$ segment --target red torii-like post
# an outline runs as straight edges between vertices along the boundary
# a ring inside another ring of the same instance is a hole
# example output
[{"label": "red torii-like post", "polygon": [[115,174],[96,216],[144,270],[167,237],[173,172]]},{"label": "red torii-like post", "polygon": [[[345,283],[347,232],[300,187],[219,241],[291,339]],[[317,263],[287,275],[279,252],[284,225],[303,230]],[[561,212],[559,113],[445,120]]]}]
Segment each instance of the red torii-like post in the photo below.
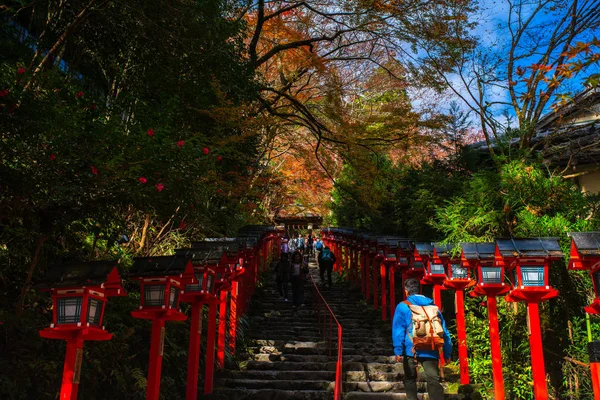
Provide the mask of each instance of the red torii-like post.
[{"label": "red torii-like post", "polygon": [[[184,321],[188,318],[179,310],[180,294],[184,285],[190,283],[195,283],[192,267],[185,256],[169,256],[135,258],[129,276],[140,281],[141,304],[138,310],[131,312],[133,317],[152,321],[152,328],[147,385],[146,400],[158,400],[160,395],[160,385],[166,321]],[[183,274],[193,280],[188,282]]]},{"label": "red torii-like post", "polygon": [[457,342],[460,371],[460,382],[464,385],[469,384],[468,350],[467,345],[464,299],[464,293],[465,289],[474,285],[476,283],[470,277],[470,264],[467,262],[462,262],[463,257],[452,257],[450,253],[451,249],[446,248],[449,251],[437,253],[445,264],[447,278],[443,285],[447,288],[455,290],[455,308],[457,328]]},{"label": "red torii-like post", "polygon": [[510,302],[523,302],[527,303],[531,359],[534,396],[536,400],[548,400],[548,395],[539,312],[539,303],[558,296],[559,292],[549,285],[549,269],[551,262],[562,259],[563,255],[557,238],[521,238],[517,239],[496,239],[496,265],[502,264],[509,270],[513,287],[505,299]]},{"label": "red torii-like post", "polygon": [[[570,251],[569,270],[584,270],[589,271],[592,279],[595,298],[593,302],[589,306],[585,307],[585,311],[589,314],[597,315],[600,314],[600,232],[572,232],[568,234],[572,239]],[[600,400],[600,341],[592,341],[591,334],[591,330],[588,330],[588,349],[592,382],[594,394],[594,400]]]},{"label": "red torii-like post", "polygon": [[[402,286],[407,278],[406,272],[410,267],[409,259],[413,251],[413,244],[409,239],[401,238],[396,238],[394,239],[388,239],[388,247],[390,252],[395,251],[396,258],[395,259],[395,263],[391,266],[390,273],[390,295],[391,313],[392,319],[395,314],[396,304],[396,290],[395,277],[396,271],[400,271],[401,273]],[[404,299],[404,289],[401,292],[401,298]]]},{"label": "red torii-like post", "polygon": [[495,399],[501,400],[505,400],[505,393],[502,366],[502,361],[498,320],[497,302],[495,297],[505,294],[511,289],[504,281],[504,263],[495,264],[494,258],[495,252],[495,243],[476,243],[474,247],[463,244],[463,263],[467,261],[470,267],[475,266],[477,271],[477,283],[474,289],[469,295],[473,297],[482,296],[487,296],[487,303],[489,323],[490,342],[492,362],[492,372],[493,374]]},{"label": "red torii-like post", "polygon": [[102,325],[108,296],[125,296],[127,292],[122,288],[120,278],[114,262],[100,261],[98,262],[79,262],[53,266],[47,271],[43,280],[36,288],[51,292],[53,304],[53,321],[49,328],[39,331],[40,336],[44,338],[65,340],[67,344],[60,395],[61,400],[77,400],[81,368],[83,357],[83,349],[85,340],[110,340],[113,335],[105,330]]}]

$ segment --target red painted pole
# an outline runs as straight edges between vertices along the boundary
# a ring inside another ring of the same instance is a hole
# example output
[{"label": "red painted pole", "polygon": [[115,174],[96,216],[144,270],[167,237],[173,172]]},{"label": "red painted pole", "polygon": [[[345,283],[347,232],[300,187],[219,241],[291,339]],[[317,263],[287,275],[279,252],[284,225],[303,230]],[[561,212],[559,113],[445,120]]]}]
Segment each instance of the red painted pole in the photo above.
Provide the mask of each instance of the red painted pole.
[{"label": "red painted pole", "polygon": [[226,324],[227,320],[226,316],[227,308],[227,290],[221,290],[220,293],[219,324],[218,335],[217,362],[218,368],[224,368],[225,360]]},{"label": "red painted pole", "polygon": [[163,353],[165,329],[165,320],[156,317],[152,322],[151,344],[150,348],[149,365],[147,384],[146,400],[158,400],[160,395],[160,389],[161,373]]},{"label": "red painted pole", "polygon": [[368,301],[371,297],[371,275],[372,261],[373,261],[369,254],[367,254],[365,258],[366,259],[365,270],[365,286],[366,298]]},{"label": "red painted pole", "polygon": [[204,394],[207,395],[212,393],[213,389],[214,369],[215,351],[216,322],[217,314],[217,305],[213,303],[214,304],[209,304],[208,325],[206,349],[206,359],[205,382]]},{"label": "red painted pole", "polygon": [[499,331],[497,305],[496,297],[492,296],[488,296],[487,299],[489,323],[490,342],[492,361],[492,370],[494,382],[494,391],[496,400],[505,400],[505,394],[502,367],[502,362]]},{"label": "red painted pole", "polygon": [[590,366],[594,396],[594,400],[600,400],[600,363],[596,362],[590,362]]},{"label": "red painted pole", "polygon": [[365,284],[366,280],[366,267],[365,269],[366,263],[366,252],[363,250],[361,250],[360,264],[361,284],[361,293],[365,294],[366,286]]},{"label": "red painted pole", "polygon": [[60,400],[75,400],[77,397],[80,372],[83,354],[83,341],[79,338],[66,340],[66,350],[60,396]]},{"label": "red painted pole", "polygon": [[387,289],[386,291],[387,285],[387,281],[386,276],[387,270],[385,262],[381,262],[380,265],[381,290],[381,309],[382,321],[387,321]]},{"label": "red painted pole", "polygon": [[242,296],[239,296],[239,281],[233,281],[232,286],[230,300],[229,328],[230,337],[230,341],[229,346],[231,354],[235,354],[236,348],[237,329],[238,317],[238,313],[239,307],[238,302]]},{"label": "red painted pole", "polygon": [[442,310],[441,291],[441,286],[436,284],[434,286],[433,296],[434,294],[434,302],[439,309]]},{"label": "red painted pole", "polygon": [[536,400],[548,400],[548,394],[545,367],[542,343],[542,338],[539,315],[539,304],[536,302],[531,302],[527,304],[528,308],[528,316],[530,339],[530,348],[532,363],[532,371],[534,395]]},{"label": "red painted pole", "polygon": [[455,297],[456,302],[455,305],[457,329],[459,363],[460,367],[460,383],[464,385],[469,384],[469,376],[468,357],[466,337],[466,327],[464,303],[464,290],[456,290]]},{"label": "red painted pole", "polygon": [[379,308],[379,299],[378,278],[378,274],[380,262],[379,258],[375,257],[374,259],[373,274],[373,305],[375,309]]},{"label": "red painted pole", "polygon": [[390,317],[393,321],[394,314],[395,316],[396,303],[395,290],[396,292],[395,283],[395,269],[391,268],[390,267],[389,274],[389,281],[390,309]]},{"label": "red painted pole", "polygon": [[199,364],[201,344],[202,322],[202,314],[203,306],[199,301],[195,301],[192,305],[190,328],[190,334],[188,356],[188,367],[186,393],[186,400],[196,400],[198,396],[198,382]]}]

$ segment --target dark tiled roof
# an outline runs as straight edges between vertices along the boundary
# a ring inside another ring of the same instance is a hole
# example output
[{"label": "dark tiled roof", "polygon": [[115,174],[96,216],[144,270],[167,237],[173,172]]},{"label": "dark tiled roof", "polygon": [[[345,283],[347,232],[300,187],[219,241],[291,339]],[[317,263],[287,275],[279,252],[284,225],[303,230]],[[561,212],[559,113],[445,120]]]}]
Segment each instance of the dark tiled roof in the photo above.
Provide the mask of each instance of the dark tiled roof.
[{"label": "dark tiled roof", "polygon": [[422,242],[418,242],[414,244],[417,251],[420,255],[431,256],[433,253],[433,245],[430,243]]},{"label": "dark tiled roof", "polygon": [[581,255],[590,256],[600,256],[600,232],[572,232],[567,234],[573,239],[578,251]]},{"label": "dark tiled roof", "polygon": [[489,242],[487,243],[460,243],[463,252],[466,259],[470,260],[493,259],[495,254],[495,242]]},{"label": "dark tiled roof", "polygon": [[95,261],[93,262],[72,262],[63,264],[55,265],[49,268],[41,282],[34,286],[39,289],[44,289],[79,286],[98,286],[105,282],[112,269],[118,264],[114,261]]},{"label": "dark tiled roof", "polygon": [[434,243],[434,247],[438,256],[443,257],[447,257],[451,256],[451,253],[455,246],[454,244],[446,243],[448,244]]},{"label": "dark tiled roof", "polygon": [[173,255],[169,256],[145,257],[134,258],[134,262],[132,267],[128,274],[129,277],[141,277],[164,276],[174,276],[179,275],[184,272],[188,258],[182,255]]},{"label": "dark tiled roof", "polygon": [[496,242],[498,249],[503,257],[544,257],[548,256],[559,257],[563,255],[557,238],[522,238],[514,239],[511,238],[507,239],[497,239]]}]

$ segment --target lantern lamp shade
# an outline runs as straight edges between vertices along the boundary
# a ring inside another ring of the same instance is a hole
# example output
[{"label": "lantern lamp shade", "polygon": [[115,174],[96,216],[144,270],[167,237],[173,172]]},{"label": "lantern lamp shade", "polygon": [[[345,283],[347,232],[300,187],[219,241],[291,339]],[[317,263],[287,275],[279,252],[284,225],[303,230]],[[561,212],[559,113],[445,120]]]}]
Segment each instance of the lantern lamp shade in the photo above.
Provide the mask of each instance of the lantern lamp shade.
[{"label": "lantern lamp shade", "polygon": [[414,261],[416,262],[413,262],[412,268],[415,269],[423,269],[424,267],[424,266],[423,262],[418,261]]},{"label": "lantern lamp shade", "polygon": [[501,267],[485,266],[480,267],[481,271],[480,282],[484,284],[503,284],[503,268]]},{"label": "lantern lamp shade", "polygon": [[455,279],[464,280],[469,279],[469,276],[468,269],[460,264],[461,263],[451,263],[450,266],[451,275],[451,279]]},{"label": "lantern lamp shade", "polygon": [[163,306],[165,302],[164,298],[167,284],[145,284],[144,287],[144,306]]},{"label": "lantern lamp shade", "polygon": [[529,287],[538,287],[545,286],[545,277],[546,267],[542,265],[524,265],[517,268],[517,279],[520,275],[522,286]]},{"label": "lantern lamp shade", "polygon": [[77,296],[75,297],[68,297],[58,298],[56,302],[57,306],[57,324],[61,325],[66,324],[75,324],[81,322],[81,316],[82,308],[83,296]]},{"label": "lantern lamp shade", "polygon": [[443,263],[436,262],[432,260],[429,264],[430,268],[430,269],[429,273],[433,275],[443,275],[445,274],[445,270],[444,265]]}]

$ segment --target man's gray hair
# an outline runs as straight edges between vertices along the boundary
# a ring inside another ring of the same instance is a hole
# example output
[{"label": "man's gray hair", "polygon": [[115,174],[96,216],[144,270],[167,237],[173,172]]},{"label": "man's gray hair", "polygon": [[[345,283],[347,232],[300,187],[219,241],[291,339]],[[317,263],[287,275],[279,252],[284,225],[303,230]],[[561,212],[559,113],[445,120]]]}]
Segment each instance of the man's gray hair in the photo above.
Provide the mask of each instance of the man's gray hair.
[{"label": "man's gray hair", "polygon": [[404,288],[410,297],[410,295],[420,294],[420,281],[414,278],[410,278],[405,281],[404,286]]}]

